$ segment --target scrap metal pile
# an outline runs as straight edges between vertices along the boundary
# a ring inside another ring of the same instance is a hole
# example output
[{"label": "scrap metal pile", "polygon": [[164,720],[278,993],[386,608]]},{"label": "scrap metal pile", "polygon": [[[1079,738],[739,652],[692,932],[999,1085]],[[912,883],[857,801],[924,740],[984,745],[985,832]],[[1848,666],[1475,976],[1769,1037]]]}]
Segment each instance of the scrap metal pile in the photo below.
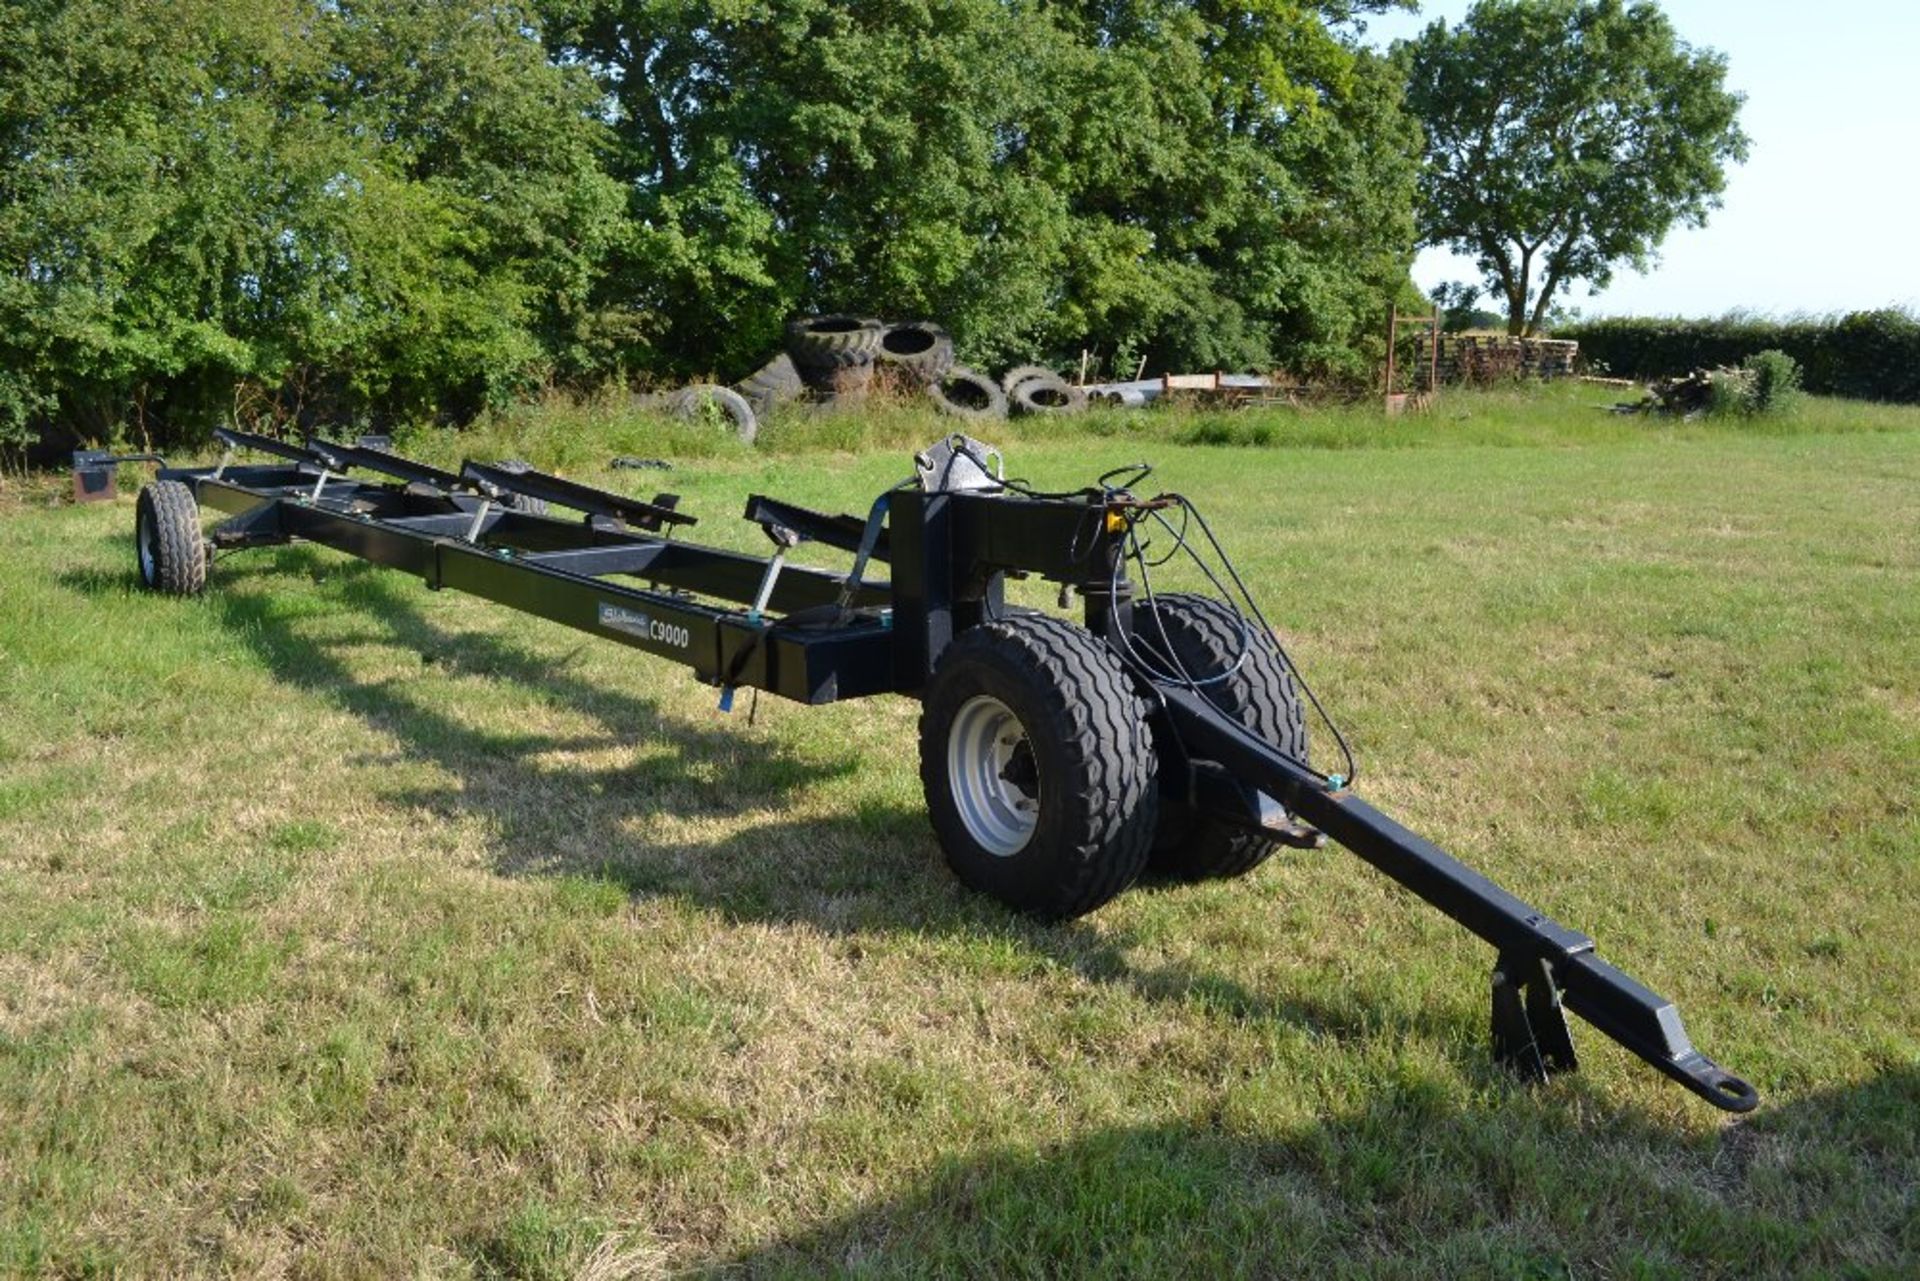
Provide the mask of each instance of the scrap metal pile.
[{"label": "scrap metal pile", "polygon": [[925,394],[941,412],[964,419],[1003,419],[1011,412],[1036,415],[1077,413],[1087,408],[1087,395],[1046,367],[1025,364],[1006,371],[998,381],[956,363],[953,340],[941,326],[927,321],[891,322],[859,316],[837,314],[797,318],[787,325],[785,349],[732,387],[698,383],[668,394],[663,404],[674,415],[689,419],[713,412],[726,416],[743,440],[753,441],[760,421],[785,403],[831,406],[861,402],[878,381],[894,390]]}]

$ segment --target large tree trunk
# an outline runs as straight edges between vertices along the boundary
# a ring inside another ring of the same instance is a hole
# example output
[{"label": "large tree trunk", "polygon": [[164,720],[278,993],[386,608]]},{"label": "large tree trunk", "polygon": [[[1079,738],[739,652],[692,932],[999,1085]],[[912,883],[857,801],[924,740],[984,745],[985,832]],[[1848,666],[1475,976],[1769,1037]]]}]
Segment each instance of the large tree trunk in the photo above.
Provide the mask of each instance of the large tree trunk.
[{"label": "large tree trunk", "polygon": [[1577,226],[1549,257],[1548,268],[1540,293],[1527,325],[1524,337],[1537,335],[1547,314],[1551,299],[1562,282],[1570,248],[1580,232]]},{"label": "large tree trunk", "polygon": [[1517,339],[1525,334],[1527,323],[1527,299],[1531,273],[1532,259],[1535,247],[1520,245],[1521,252],[1517,272],[1503,272],[1505,289],[1508,301],[1508,335]]}]

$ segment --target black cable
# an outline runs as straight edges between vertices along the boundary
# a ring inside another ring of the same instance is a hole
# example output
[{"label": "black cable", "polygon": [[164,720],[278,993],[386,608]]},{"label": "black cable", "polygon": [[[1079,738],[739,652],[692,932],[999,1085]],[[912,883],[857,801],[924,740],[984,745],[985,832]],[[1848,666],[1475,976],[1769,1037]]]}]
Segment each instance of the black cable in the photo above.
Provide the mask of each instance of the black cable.
[{"label": "black cable", "polygon": [[[1202,511],[1182,495],[1168,494],[1159,497],[1171,499],[1188,510],[1255,620],[1272,640],[1277,651],[1299,684],[1303,693],[1321,721],[1332,735],[1341,752],[1346,769],[1340,784],[1351,785],[1357,777],[1357,762],[1345,736],[1326,710],[1298,665],[1287,651],[1278,634],[1265,617],[1234,563],[1212,530]],[[1196,551],[1192,558],[1224,594],[1224,587],[1207,566],[1204,559]],[[1156,518],[1171,531],[1171,526],[1155,512]],[[1240,612],[1230,597],[1226,603]],[[1332,783],[1331,776],[1321,774],[1322,778]],[[1246,613],[1241,613],[1242,621],[1246,622]]]},{"label": "black cable", "polygon": [[[1129,520],[1122,556],[1115,557],[1108,585],[1109,601],[1119,599],[1121,570],[1130,562],[1138,567],[1141,589],[1149,606],[1154,600],[1150,570],[1164,566],[1183,550],[1207,578],[1222,601],[1239,619],[1242,631],[1241,651],[1220,673],[1196,679],[1179,660],[1157,610],[1152,611],[1166,655],[1178,672],[1172,673],[1141,654],[1128,629],[1119,632],[1126,655],[1151,676],[1203,694],[1205,687],[1228,679],[1248,660],[1254,641],[1251,628],[1256,620],[1338,747],[1346,772],[1337,778],[1302,762],[1309,771],[1332,787],[1350,786],[1358,777],[1357,761],[1350,745],[1265,616],[1231,558],[1197,506],[1180,493],[1162,493],[1150,502],[1175,507],[1181,512],[1181,524],[1177,530],[1156,505],[1147,507],[1148,514],[1171,537],[1173,546],[1156,560],[1146,554],[1151,542],[1142,542],[1136,521]],[[1142,462],[1113,468],[1098,477],[1094,486],[1070,491],[1040,491],[1022,479],[995,478],[989,492],[1009,492],[1037,500],[1089,499],[1089,516],[1096,539],[1105,517],[1104,507],[1117,499],[1133,499],[1132,489],[1153,473],[1152,465]],[[942,489],[957,458],[964,454],[987,476],[994,477],[986,459],[973,449],[973,442],[958,432],[947,439],[950,454],[942,479]],[[1188,536],[1195,524],[1232,585],[1230,589]],[[1076,525],[1068,545],[1068,563],[1076,563],[1093,549],[1092,541],[1081,551],[1083,522]],[[1109,483],[1125,476],[1125,484]]]},{"label": "black cable", "polygon": [[[1161,507],[1148,507],[1148,513],[1172,538],[1175,546],[1157,561],[1147,557],[1136,523],[1130,521],[1122,555],[1115,558],[1108,585],[1110,599],[1118,596],[1122,569],[1130,562],[1138,568],[1140,589],[1160,635],[1163,653],[1143,654],[1128,631],[1119,632],[1121,648],[1130,659],[1151,678],[1183,686],[1204,697],[1206,687],[1228,679],[1246,663],[1253,645],[1252,621],[1256,619],[1273,644],[1278,655],[1337,744],[1347,772],[1337,778],[1302,762],[1309,771],[1333,788],[1349,785],[1357,775],[1357,763],[1346,737],[1332,719],[1259,607],[1236,567],[1196,506],[1180,494],[1160,494],[1152,502],[1180,508],[1183,517],[1178,529],[1164,517]],[[1233,661],[1212,675],[1197,678],[1180,660],[1157,609],[1151,608],[1156,600],[1151,571],[1184,550],[1213,586],[1219,600],[1235,613],[1241,628],[1241,646]],[[1233,586],[1229,587],[1188,536],[1190,525],[1196,523]],[[1161,659],[1172,663],[1170,672]]]},{"label": "black cable", "polygon": [[[1160,634],[1165,657],[1173,663],[1176,672],[1168,673],[1138,651],[1129,632],[1121,632],[1122,644],[1128,654],[1144,670],[1154,677],[1183,685],[1197,693],[1203,692],[1203,687],[1224,682],[1240,669],[1251,651],[1251,638],[1242,615],[1242,648],[1231,663],[1215,675],[1200,678],[1187,671],[1166,631],[1164,620],[1156,608],[1150,613]],[[1148,563],[1140,553],[1135,527],[1131,523],[1127,534],[1136,547],[1133,552],[1116,558],[1109,585],[1110,593],[1118,593],[1121,570],[1129,559],[1134,560],[1140,568],[1140,585],[1148,606],[1153,606],[1155,599]]]}]

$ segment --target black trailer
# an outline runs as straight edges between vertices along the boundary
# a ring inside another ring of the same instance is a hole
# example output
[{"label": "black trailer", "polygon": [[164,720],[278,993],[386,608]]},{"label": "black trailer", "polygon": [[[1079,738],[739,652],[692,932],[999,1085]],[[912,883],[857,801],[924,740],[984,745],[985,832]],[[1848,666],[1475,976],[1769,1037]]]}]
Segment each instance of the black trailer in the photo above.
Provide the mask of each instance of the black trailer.
[{"label": "black trailer", "polygon": [[[1320,772],[1308,760],[1306,710],[1316,702],[1196,508],[1180,495],[1137,496],[1148,469],[1124,468],[1077,492],[1042,493],[1005,477],[997,450],[956,435],[915,456],[915,475],[877,497],[864,516],[829,515],[757,495],[745,507],[773,544],[764,558],[676,538],[696,523],[668,493],[646,502],[517,465],[465,463],[457,473],[411,461],[371,441],[293,443],[225,430],[219,466],[163,469],[138,497],[136,547],[142,581],[165,593],[201,592],[213,554],[304,539],[672,660],[719,689],[723,709],[742,688],[814,704],[887,693],[920,698],[920,767],[932,824],[949,865],[963,882],[1029,914],[1064,919],[1095,910],[1153,865],[1175,878],[1238,876],[1278,847],[1337,841],[1492,945],[1492,1043],[1497,1058],[1533,1080],[1576,1067],[1566,1009],[1717,1107],[1743,1113],[1758,1104],[1758,1092],[1693,1048],[1675,1006],[1597,957],[1592,939],[1544,915],[1357,797],[1348,753],[1341,773]],[[1081,623],[1007,603],[1008,578],[1041,577],[1081,603]],[[1174,555],[1190,556],[1214,590],[1204,594],[1154,590],[1152,571]],[[807,540],[847,553],[847,569],[831,572],[789,563],[788,552]],[[236,466],[242,450],[276,461]],[[225,516],[205,529],[202,508]]]}]

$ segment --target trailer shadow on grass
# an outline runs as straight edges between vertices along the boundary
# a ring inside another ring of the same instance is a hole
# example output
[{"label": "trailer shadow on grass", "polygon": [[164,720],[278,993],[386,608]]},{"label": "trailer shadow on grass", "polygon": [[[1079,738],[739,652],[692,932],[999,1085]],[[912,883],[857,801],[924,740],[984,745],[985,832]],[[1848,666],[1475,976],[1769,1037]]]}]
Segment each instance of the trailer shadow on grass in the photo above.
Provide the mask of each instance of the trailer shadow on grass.
[{"label": "trailer shadow on grass", "polygon": [[1812,1093],[1706,1134],[1683,1135],[1655,1126],[1630,1126],[1601,1143],[1546,1097],[1517,1096],[1497,1113],[1462,1112],[1412,1083],[1375,1092],[1357,1111],[1270,1133],[1231,1133],[1203,1122],[1105,1130],[1061,1145],[993,1150],[941,1162],[915,1189],[733,1256],[704,1261],[695,1274],[717,1276],[1467,1276],[1543,1278],[1585,1276],[1912,1276],[1920,1255],[1914,1188],[1920,1180],[1920,1068],[1904,1067],[1859,1084]]},{"label": "trailer shadow on grass", "polygon": [[[1205,1008],[1212,1018],[1293,1025],[1336,1041],[1391,1032],[1457,1040],[1459,1028],[1448,1012],[1373,992],[1253,991],[1228,977],[1177,962],[1140,966],[1126,956],[1133,941],[1112,927],[1033,922],[961,887],[944,871],[921,804],[853,796],[847,812],[811,818],[779,817],[802,791],[857,772],[852,753],[806,754],[768,733],[742,733],[736,723],[706,728],[665,712],[660,702],[570,671],[568,662],[496,633],[449,627],[435,618],[417,581],[367,564],[295,546],[221,563],[206,600],[217,621],[280,682],[317,694],[391,737],[404,757],[433,765],[457,785],[380,787],[381,800],[452,819],[480,817],[499,872],[512,876],[576,876],[612,883],[631,895],[678,899],[729,920],[803,924],[834,934],[873,931],[993,941],[1093,982],[1123,985],[1152,1001]],[[547,706],[600,729],[562,734],[463,719],[458,710],[491,682],[501,698]],[[357,670],[353,655],[372,646],[418,653],[421,677]],[[78,571],[63,580],[78,592],[125,591],[125,578]],[[433,677],[475,678],[475,691],[447,692]],[[662,817],[673,836],[635,831],[636,820]],[[583,765],[578,758],[609,752],[622,758],[617,765]],[[742,829],[739,814],[769,816]],[[568,757],[548,769],[546,754]]]}]

